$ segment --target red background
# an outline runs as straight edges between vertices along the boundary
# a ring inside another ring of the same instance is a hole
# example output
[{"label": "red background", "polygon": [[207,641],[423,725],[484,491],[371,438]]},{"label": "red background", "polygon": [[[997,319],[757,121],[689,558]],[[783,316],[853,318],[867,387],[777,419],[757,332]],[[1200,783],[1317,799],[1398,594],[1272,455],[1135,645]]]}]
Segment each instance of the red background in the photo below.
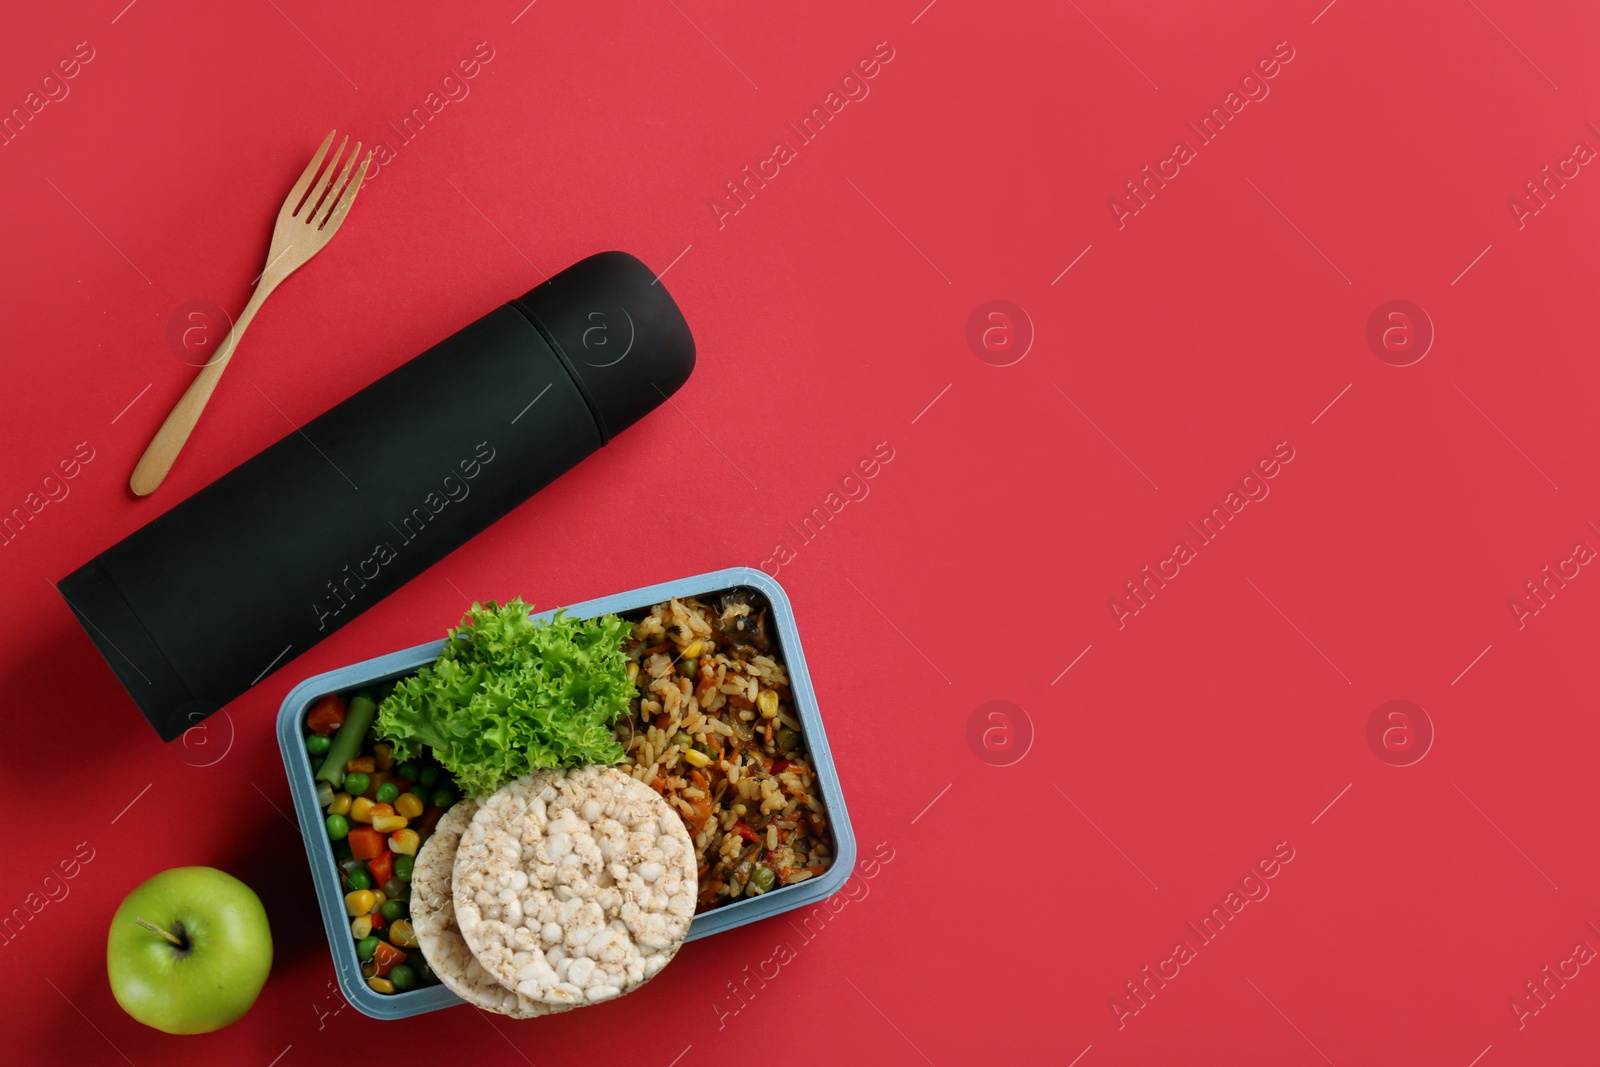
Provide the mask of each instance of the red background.
[{"label": "red background", "polygon": [[[781,9],[713,0],[433,4],[103,0],[15,9],[0,40],[0,103],[10,108],[83,39],[95,56],[0,154],[5,383],[0,511],[19,506],[81,441],[95,457],[0,553],[9,805],[0,911],[22,906],[81,841],[94,851],[68,888],[0,948],[8,977],[2,1057],[29,1063],[329,1063],[359,1057],[517,1062],[838,1062],[1128,1064],[1574,1064],[1595,1062],[1600,976],[1586,967],[1520,1023],[1508,1002],[1583,942],[1600,949],[1593,670],[1600,581],[1585,568],[1521,628],[1507,601],[1581,542],[1600,549],[1591,294],[1600,191],[1586,166],[1520,227],[1507,201],[1595,133],[1597,10],[1571,1],[1233,3],[1226,13],[1147,3],[826,2]],[[278,703],[301,677],[438,636],[470,598],[524,596],[546,607],[772,555],[780,539],[799,549],[778,574],[794,601],[864,857],[881,841],[895,858],[744,1009],[720,1021],[713,1003],[793,929],[775,920],[690,945],[662,979],[614,1005],[516,1023],[459,1009],[387,1026],[340,1007],[272,731]],[[700,345],[695,377],[661,410],[390,599],[266,678],[188,745],[157,742],[50,583],[317,413],[555,270],[607,248],[629,249],[665,275]],[[268,302],[164,489],[140,502],[125,489],[134,461],[193,374],[167,342],[168,321],[190,300],[242,308],[283,196],[327,128],[380,138],[482,40],[495,58],[366,188],[340,235]],[[169,1038],[124,1016],[104,981],[105,926],[121,897],[156,870],[199,862],[229,868],[259,889],[276,929],[275,974],[246,1019],[211,1037]],[[1295,450],[1270,487],[1120,630],[1108,602],[1281,441]],[[1107,203],[1283,41],[1295,58],[1120,231]],[[722,228],[710,203],[883,40],[895,54],[854,102]],[[1146,1006],[1120,1019],[1111,1002],[1282,841],[1295,859]],[[1438,335],[1422,361],[1395,368],[1368,349],[1367,318],[1392,298],[1420,304]],[[1422,706],[1437,736],[1420,763],[1392,767],[1367,745],[1367,719],[1391,698]],[[991,298],[1024,308],[1036,337],[1022,361],[997,368],[967,346],[968,317]],[[969,718],[993,698],[1025,708],[1033,745],[1009,767],[967,742]],[[810,545],[788,531],[883,440],[895,457]]]}]

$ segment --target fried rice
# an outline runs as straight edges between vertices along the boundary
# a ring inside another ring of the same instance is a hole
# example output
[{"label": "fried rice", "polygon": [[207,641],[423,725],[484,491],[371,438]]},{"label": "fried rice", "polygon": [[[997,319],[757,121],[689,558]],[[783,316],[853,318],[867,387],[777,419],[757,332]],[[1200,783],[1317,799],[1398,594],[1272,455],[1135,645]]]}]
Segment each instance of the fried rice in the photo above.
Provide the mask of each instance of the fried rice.
[{"label": "fried rice", "polygon": [[633,615],[634,627],[625,648],[637,694],[615,731],[627,754],[621,769],[655,789],[683,817],[696,852],[699,912],[821,875],[833,861],[832,837],[779,648],[770,632],[768,603],[758,593],[732,589],[709,602],[695,597],[674,599]]}]

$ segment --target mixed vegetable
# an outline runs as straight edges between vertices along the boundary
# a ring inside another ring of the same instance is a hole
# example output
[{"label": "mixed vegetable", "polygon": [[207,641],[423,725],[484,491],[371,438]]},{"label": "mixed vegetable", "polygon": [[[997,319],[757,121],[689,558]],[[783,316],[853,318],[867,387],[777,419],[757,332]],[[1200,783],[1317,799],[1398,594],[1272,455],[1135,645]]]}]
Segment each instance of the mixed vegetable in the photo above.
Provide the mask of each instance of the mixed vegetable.
[{"label": "mixed vegetable", "polygon": [[421,953],[409,917],[410,882],[417,852],[458,796],[453,778],[429,756],[397,761],[392,743],[376,740],[372,732],[377,703],[364,692],[346,699],[336,694],[323,697],[307,715],[305,748],[316,775],[319,802],[340,874],[350,931],[368,986],[382,994],[402,992],[438,982]]}]

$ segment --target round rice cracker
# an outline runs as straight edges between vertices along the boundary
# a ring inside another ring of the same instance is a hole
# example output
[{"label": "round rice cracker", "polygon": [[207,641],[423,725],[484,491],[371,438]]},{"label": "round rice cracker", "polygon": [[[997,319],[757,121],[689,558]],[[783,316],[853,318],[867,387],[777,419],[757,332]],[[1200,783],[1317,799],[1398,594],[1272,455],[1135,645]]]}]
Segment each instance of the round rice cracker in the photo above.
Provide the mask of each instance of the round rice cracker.
[{"label": "round rice cracker", "polygon": [[523,997],[551,1007],[571,1007],[608,1000],[635,989],[658,973],[681,947],[693,916],[698,886],[693,850],[684,822],[655,790],[613,767],[591,767],[568,771],[545,771],[515,781],[484,801],[460,839],[453,878],[456,916],[463,939],[484,970]]},{"label": "round rice cracker", "polygon": [[480,806],[477,800],[463,799],[447,811],[417,855],[411,883],[410,916],[421,951],[441,983],[466,1002],[482,1009],[517,1018],[533,1018],[561,1010],[521,997],[484,971],[461,936],[454,909],[452,879],[459,838]]}]

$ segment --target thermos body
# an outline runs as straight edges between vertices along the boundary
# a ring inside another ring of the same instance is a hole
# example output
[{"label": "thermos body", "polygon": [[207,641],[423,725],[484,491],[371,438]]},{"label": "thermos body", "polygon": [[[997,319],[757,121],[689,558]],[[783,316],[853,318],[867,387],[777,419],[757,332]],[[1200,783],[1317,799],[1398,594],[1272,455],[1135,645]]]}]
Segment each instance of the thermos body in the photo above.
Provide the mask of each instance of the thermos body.
[{"label": "thermos body", "polygon": [[165,740],[178,735],[408,581],[565,472],[683,385],[694,365],[694,344],[681,314],[649,270],[632,256],[612,251],[584,260],[518,300],[498,308],[309,422],[88,562],[59,583],[61,593],[142,711]]}]

